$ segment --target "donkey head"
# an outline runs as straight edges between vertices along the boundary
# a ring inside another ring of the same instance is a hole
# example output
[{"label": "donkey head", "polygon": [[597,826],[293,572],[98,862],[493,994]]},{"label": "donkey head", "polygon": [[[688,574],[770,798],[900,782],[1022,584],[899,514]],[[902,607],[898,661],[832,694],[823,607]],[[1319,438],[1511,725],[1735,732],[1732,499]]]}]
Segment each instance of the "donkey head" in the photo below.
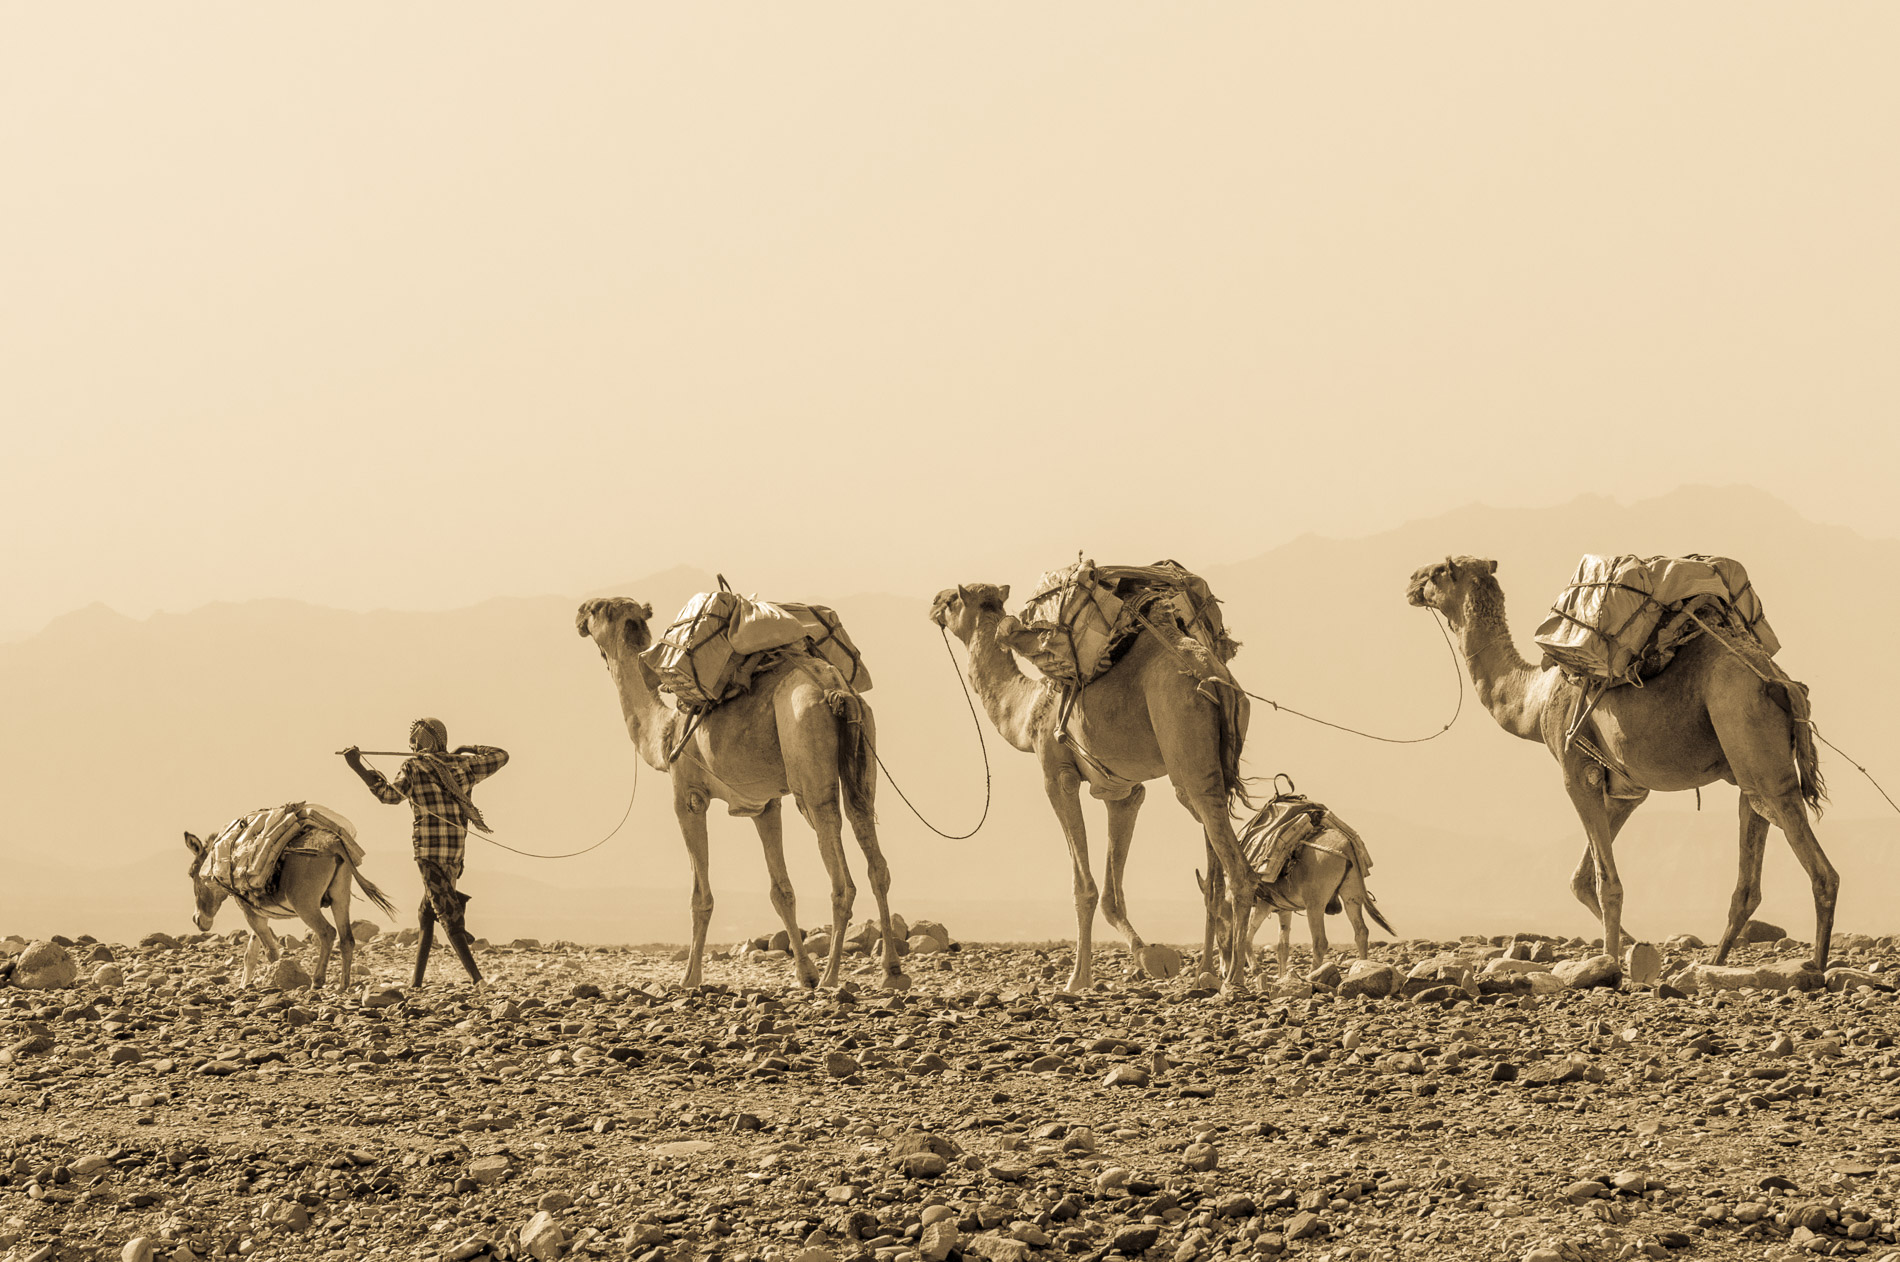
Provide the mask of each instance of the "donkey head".
[{"label": "donkey head", "polygon": [[185,842],[193,857],[187,872],[193,884],[196,907],[194,922],[201,932],[209,932],[218,911],[230,893],[227,889],[209,880],[202,871],[208,852],[207,844],[193,833],[184,832]]}]

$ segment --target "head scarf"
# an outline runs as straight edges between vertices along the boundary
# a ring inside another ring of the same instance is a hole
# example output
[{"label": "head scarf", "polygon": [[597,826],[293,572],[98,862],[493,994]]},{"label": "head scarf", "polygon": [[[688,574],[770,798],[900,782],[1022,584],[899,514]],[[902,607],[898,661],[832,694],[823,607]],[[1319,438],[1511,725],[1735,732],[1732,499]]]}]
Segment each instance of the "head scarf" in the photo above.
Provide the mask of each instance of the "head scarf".
[{"label": "head scarf", "polygon": [[462,806],[470,825],[485,833],[491,831],[480,811],[461,787],[452,770],[452,756],[446,753],[446,726],[440,719],[424,717],[411,724],[410,739],[417,752],[412,760],[426,767],[448,794]]}]

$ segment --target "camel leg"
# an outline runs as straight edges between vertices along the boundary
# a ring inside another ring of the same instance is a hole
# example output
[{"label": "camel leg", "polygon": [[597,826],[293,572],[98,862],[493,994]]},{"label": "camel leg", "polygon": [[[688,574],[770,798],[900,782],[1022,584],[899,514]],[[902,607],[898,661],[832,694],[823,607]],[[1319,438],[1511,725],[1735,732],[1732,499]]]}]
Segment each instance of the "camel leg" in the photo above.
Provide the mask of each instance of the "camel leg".
[{"label": "camel leg", "polygon": [[1092,984],[1092,928],[1099,897],[1089,864],[1086,830],[1080,802],[1080,777],[1072,767],[1045,768],[1044,777],[1046,793],[1059,821],[1072,858],[1074,903],[1077,917],[1076,960],[1066,989],[1072,993],[1088,989]]},{"label": "camel leg", "polygon": [[[883,970],[881,985],[883,989],[908,990],[911,983],[900,964],[890,922],[889,897],[891,873],[877,836],[875,818],[869,811],[853,810],[848,801],[844,808],[854,836],[866,859],[868,877],[877,907]],[[833,942],[833,961],[837,960],[843,948],[842,927]]]},{"label": "camel leg", "polygon": [[782,814],[779,802],[774,800],[753,820],[759,834],[770,881],[770,899],[787,932],[797,981],[805,989],[815,988],[819,980],[818,973],[805,948],[796,916],[795,895],[784,859]]},{"label": "camel leg", "polygon": [[418,911],[419,933],[413,979],[413,985],[418,988],[423,984],[428,960],[432,945],[436,918],[433,906],[426,893]]},{"label": "camel leg", "polygon": [[1220,914],[1226,901],[1224,872],[1212,845],[1204,836],[1207,875],[1203,880],[1197,872],[1197,882],[1203,894],[1205,906],[1204,935],[1200,972],[1211,974],[1225,971],[1224,960],[1217,957],[1216,933],[1224,939],[1227,935],[1217,928]]},{"label": "camel leg", "polygon": [[1829,958],[1832,926],[1839,886],[1839,875],[1824,853],[1808,821],[1802,800],[1796,792],[1789,792],[1778,798],[1763,801],[1758,808],[1782,831],[1810,880],[1815,910],[1815,936],[1813,954],[1808,962],[1814,969],[1825,970]]},{"label": "camel leg", "polygon": [[691,897],[692,937],[688,967],[682,984],[690,990],[702,984],[702,961],[710,919],[714,904],[709,877],[709,847],[706,814],[709,800],[697,793],[676,793],[675,810],[688,853],[694,884]]},{"label": "camel leg", "polygon": [[1131,848],[1136,820],[1145,798],[1145,786],[1136,783],[1125,798],[1106,801],[1108,843],[1104,885],[1102,890],[1101,909],[1107,922],[1125,937],[1133,959],[1144,974],[1150,976],[1143,954],[1146,946],[1127,915],[1125,888],[1125,867]]},{"label": "camel leg", "polygon": [[[1832,927],[1840,878],[1822,849],[1810,825],[1791,748],[1793,741],[1789,718],[1776,700],[1750,682],[1744,695],[1712,698],[1709,713],[1732,775],[1742,791],[1745,810],[1751,809],[1781,830],[1810,881],[1815,909],[1814,952],[1809,964],[1824,970],[1830,951]],[[1747,823],[1744,819],[1744,843],[1747,836]]]},{"label": "camel leg", "polygon": [[1622,927],[1623,886],[1615,864],[1613,848],[1616,836],[1635,808],[1643,799],[1610,799],[1600,785],[1591,785],[1582,774],[1582,758],[1579,754],[1566,767],[1566,788],[1585,830],[1595,871],[1596,904],[1603,928],[1604,952],[1620,961],[1622,950]]},{"label": "camel leg", "polygon": [[1277,958],[1278,976],[1284,978],[1288,976],[1291,957],[1292,912],[1284,910],[1277,912],[1280,925],[1280,934],[1277,946]]},{"label": "camel leg", "polygon": [[1755,809],[1748,792],[1739,793],[1740,832],[1738,876],[1724,933],[1717,950],[1715,961],[1719,965],[1726,962],[1746,923],[1758,907],[1762,896],[1761,881],[1769,820]]},{"label": "camel leg", "polygon": [[[855,889],[842,844],[842,820],[835,794],[830,800],[808,805],[809,799],[799,797],[800,808],[817,835],[820,854],[831,883],[831,934],[826,966],[819,984],[827,988],[836,988],[839,983],[845,934],[848,927],[855,899]],[[798,930],[792,927],[789,931],[795,938]],[[789,896],[791,886],[787,877],[786,887]]]},{"label": "camel leg", "polygon": [[[1602,910],[1597,894],[1597,869],[1594,851],[1587,841],[1571,883],[1573,894],[1595,919],[1602,920]],[[1617,836],[1633,811],[1647,799],[1606,798],[1611,841]]]}]

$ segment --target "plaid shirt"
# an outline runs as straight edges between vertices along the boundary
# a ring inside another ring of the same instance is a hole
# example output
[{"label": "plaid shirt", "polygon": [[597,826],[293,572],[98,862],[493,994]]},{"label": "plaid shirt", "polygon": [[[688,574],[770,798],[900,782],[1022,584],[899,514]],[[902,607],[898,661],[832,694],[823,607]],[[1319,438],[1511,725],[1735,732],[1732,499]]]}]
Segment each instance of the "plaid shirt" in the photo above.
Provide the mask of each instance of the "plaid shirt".
[{"label": "plaid shirt", "polygon": [[[393,784],[377,773],[370,789],[380,801],[394,805],[409,800],[414,813],[413,845],[415,858],[441,864],[452,877],[460,877],[464,862],[467,821],[463,806],[438,783],[434,764],[415,758],[404,761]],[[448,764],[464,796],[477,783],[501,768],[508,760],[507,751],[494,747],[470,745],[440,757]]]}]

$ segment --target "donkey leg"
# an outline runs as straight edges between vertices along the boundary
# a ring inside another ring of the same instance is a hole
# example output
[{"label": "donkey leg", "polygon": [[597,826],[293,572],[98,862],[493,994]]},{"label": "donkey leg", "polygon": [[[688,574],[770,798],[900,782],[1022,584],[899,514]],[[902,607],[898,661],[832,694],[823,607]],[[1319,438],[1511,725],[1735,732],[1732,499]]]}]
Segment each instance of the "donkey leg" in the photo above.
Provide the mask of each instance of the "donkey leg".
[{"label": "donkey leg", "polygon": [[1277,913],[1280,926],[1280,933],[1276,951],[1278,975],[1283,978],[1288,975],[1291,953],[1291,938],[1292,916],[1291,911],[1281,910]]},{"label": "donkey leg", "polygon": [[341,977],[339,989],[348,990],[352,979],[353,965],[353,938],[349,916],[351,889],[354,871],[348,864],[339,864],[337,876],[331,884],[332,914],[338,937]]},{"label": "donkey leg", "polygon": [[312,974],[311,990],[321,989],[324,985],[329,961],[334,948],[337,931],[323,916],[320,905],[313,905],[307,908],[299,908],[299,917],[311,930],[317,941],[316,961]]}]

